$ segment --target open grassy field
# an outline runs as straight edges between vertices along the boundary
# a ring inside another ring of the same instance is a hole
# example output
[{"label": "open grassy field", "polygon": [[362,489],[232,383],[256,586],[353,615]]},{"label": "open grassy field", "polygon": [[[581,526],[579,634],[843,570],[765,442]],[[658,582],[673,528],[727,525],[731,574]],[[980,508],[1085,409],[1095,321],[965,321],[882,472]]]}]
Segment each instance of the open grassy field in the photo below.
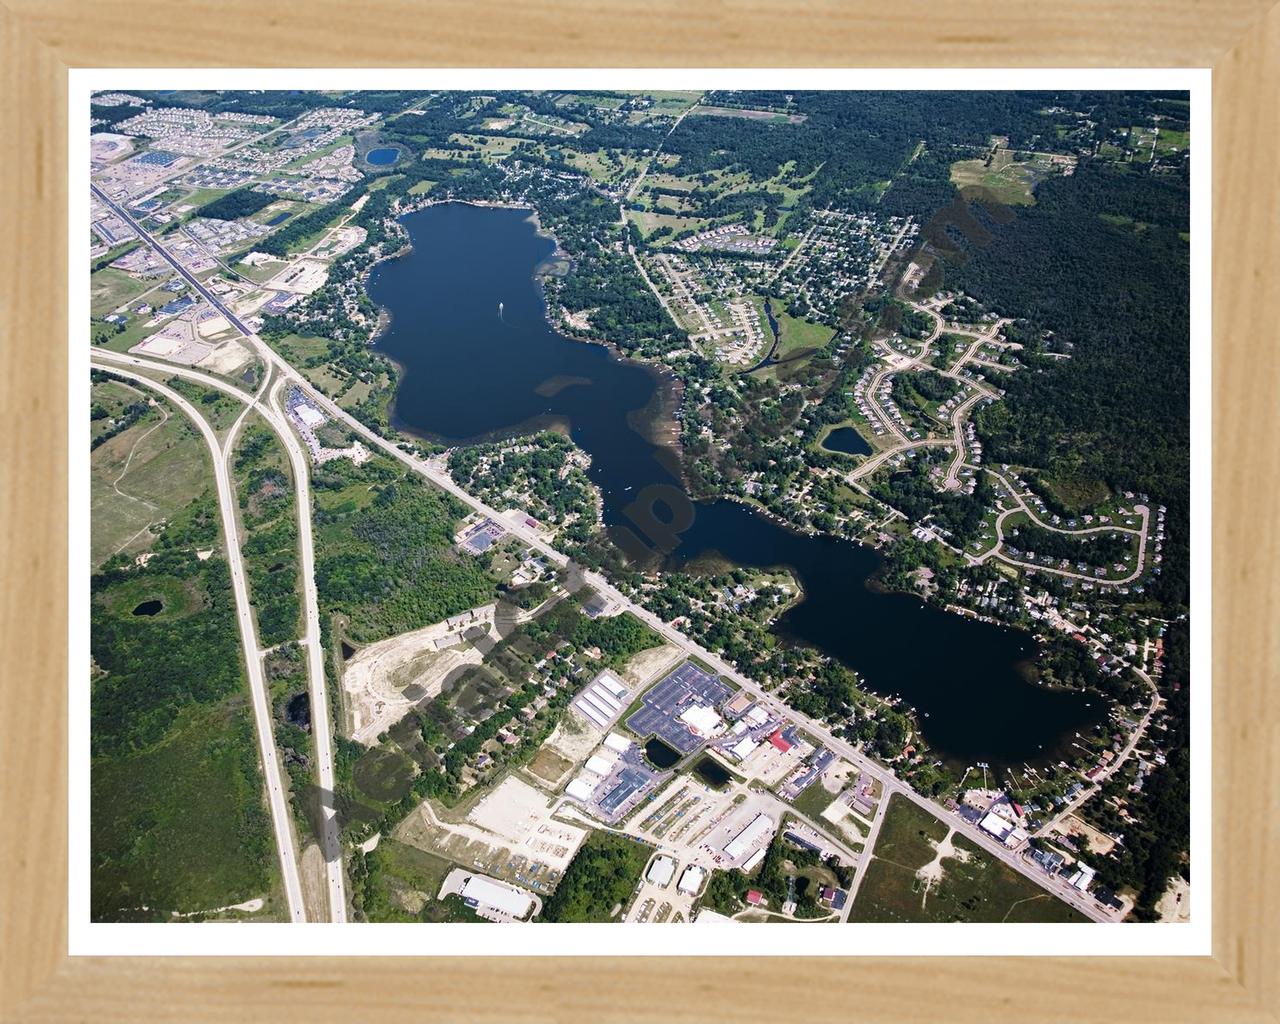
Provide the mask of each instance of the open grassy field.
[{"label": "open grassy field", "polygon": [[359,867],[353,873],[358,883],[356,894],[362,914],[370,922],[484,922],[455,895],[441,902],[437,897],[445,878],[453,866],[445,859],[389,838],[383,838],[377,848],[363,857],[363,873]]},{"label": "open grassy field", "polygon": [[816,780],[803,791],[792,803],[797,811],[816,820],[838,795],[830,792],[822,785],[821,780]]},{"label": "open grassy field", "polygon": [[884,822],[850,916],[850,922],[873,923],[916,922],[1081,922],[1087,919],[1025,877],[958,836],[950,836],[954,852],[941,860],[941,877],[931,881],[917,874],[936,860],[938,844],[947,839],[950,827],[896,793],[890,800]]},{"label": "open grassy field", "polygon": [[[790,316],[781,300],[773,303],[774,314],[780,329],[780,337],[776,358],[784,359],[824,347],[835,333],[832,327],[819,323],[812,323],[802,318]],[[752,300],[757,309],[762,330],[768,344],[772,342],[772,333],[764,308],[764,297],[753,295]]]},{"label": "open grassy field", "polygon": [[1161,127],[1155,146],[1158,155],[1189,148],[1190,135],[1189,131],[1182,131]]},{"label": "open grassy field", "polygon": [[[151,408],[137,423],[99,445],[90,455],[91,561],[95,568],[119,550],[137,554],[150,549],[156,537],[149,528],[161,524],[214,484],[205,445],[184,417],[162,405]],[[117,417],[128,403],[146,400],[118,383],[93,384],[93,400]],[[96,420],[95,428],[105,420]]]},{"label": "open grassy field", "polygon": [[600,150],[584,153],[571,149],[565,149],[564,154],[569,164],[576,169],[584,172],[599,181],[606,182],[617,181],[633,173],[640,163],[638,159],[627,154],[620,154],[616,161],[610,158],[606,150]]},{"label": "open grassy field", "polygon": [[952,164],[950,178],[961,190],[983,188],[998,202],[1008,205],[1030,205],[1035,203],[1033,191],[1036,184],[1045,177],[1057,172],[1047,156],[1040,154],[1030,154],[1031,160],[1017,162],[1015,152],[1002,148],[996,151],[988,163],[986,159],[963,160]]},{"label": "open grassy field", "polygon": [[149,290],[162,280],[162,277],[138,279],[120,270],[107,267],[93,273],[90,280],[90,312],[93,317],[101,317],[111,312]]},{"label": "open grassy field", "polygon": [[92,904],[94,920],[164,920],[174,911],[185,913],[214,910],[256,898],[267,898],[268,906],[251,917],[255,920],[284,919],[284,907],[277,905],[278,870],[271,846],[267,813],[263,804],[252,721],[246,700],[237,696],[217,706],[186,711],[160,744],[126,756],[95,759],[91,768]]},{"label": "open grassy field", "polygon": [[508,154],[521,144],[530,141],[519,137],[462,134],[455,133],[449,137],[449,142],[460,147],[481,149],[487,156],[502,156]]},{"label": "open grassy field", "polygon": [[663,214],[641,211],[627,210],[627,218],[637,225],[646,239],[661,227],[670,227],[676,235],[686,230],[701,231],[714,226],[714,221],[702,218]]}]

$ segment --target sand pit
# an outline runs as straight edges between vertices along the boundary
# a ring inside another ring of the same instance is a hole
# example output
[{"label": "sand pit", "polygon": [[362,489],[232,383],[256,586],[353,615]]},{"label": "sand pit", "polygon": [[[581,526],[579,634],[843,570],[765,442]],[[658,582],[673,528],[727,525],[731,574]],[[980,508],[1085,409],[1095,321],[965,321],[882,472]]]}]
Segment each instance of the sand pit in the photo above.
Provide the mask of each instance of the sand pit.
[{"label": "sand pit", "polygon": [[248,364],[252,358],[251,354],[239,341],[229,340],[219,344],[207,355],[196,364],[199,368],[228,377],[235,376],[240,369]]},{"label": "sand pit", "polygon": [[586,722],[576,715],[566,714],[545,742],[544,748],[549,748],[574,764],[584,761],[595,747],[600,744],[604,736],[602,731]]},{"label": "sand pit", "polygon": [[449,675],[467,666],[480,664],[484,655],[471,644],[460,640],[463,631],[477,625],[492,624],[496,605],[490,604],[422,629],[392,637],[361,649],[347,663],[343,673],[342,684],[350,711],[350,738],[367,746],[375,743],[378,735],[399,721],[414,705],[437,695]]},{"label": "sand pit", "polygon": [[1100,831],[1076,815],[1070,815],[1059,825],[1058,830],[1062,835],[1073,835],[1083,840],[1089,852],[1102,855],[1110,854],[1116,845],[1115,840]]},{"label": "sand pit", "polygon": [[1159,914],[1161,923],[1170,922],[1185,923],[1190,921],[1190,884],[1178,874],[1171,879],[1169,887],[1156,905],[1156,910]]},{"label": "sand pit", "polygon": [[921,893],[921,901],[923,907],[931,888],[940,882],[944,875],[943,861],[948,858],[954,858],[963,864],[969,860],[969,852],[955,848],[952,841],[956,829],[951,828],[943,839],[936,844],[934,859],[916,871],[916,877],[925,883]]},{"label": "sand pit", "polygon": [[199,322],[196,329],[201,337],[208,338],[228,329],[230,325],[227,319],[221,315],[215,315]]}]

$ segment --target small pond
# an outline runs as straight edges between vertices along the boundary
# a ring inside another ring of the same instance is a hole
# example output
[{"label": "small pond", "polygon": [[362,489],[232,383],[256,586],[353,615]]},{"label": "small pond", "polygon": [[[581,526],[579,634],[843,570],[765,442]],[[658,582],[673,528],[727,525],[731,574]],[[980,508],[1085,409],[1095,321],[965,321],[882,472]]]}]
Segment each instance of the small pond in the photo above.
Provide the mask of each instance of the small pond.
[{"label": "small pond", "polygon": [[663,770],[671,768],[680,760],[680,754],[675,749],[657,737],[652,737],[645,743],[645,757],[656,767]]},{"label": "small pond", "polygon": [[693,770],[695,775],[706,784],[714,789],[720,789],[729,783],[732,777],[731,773],[722,765],[710,756],[705,755],[697,762]]},{"label": "small pond", "polygon": [[138,604],[133,610],[132,614],[136,616],[155,616],[163,610],[163,601],[153,599]]},{"label": "small pond", "polygon": [[853,455],[859,455],[870,454],[872,450],[869,444],[854,428],[846,426],[837,428],[831,431],[822,442],[822,447],[830,451]]}]

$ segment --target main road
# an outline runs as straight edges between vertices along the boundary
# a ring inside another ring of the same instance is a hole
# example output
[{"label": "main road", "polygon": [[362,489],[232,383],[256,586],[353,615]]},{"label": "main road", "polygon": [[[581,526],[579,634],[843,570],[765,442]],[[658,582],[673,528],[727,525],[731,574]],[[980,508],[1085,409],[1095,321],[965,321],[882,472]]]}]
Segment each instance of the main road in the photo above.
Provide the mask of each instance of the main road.
[{"label": "main road", "polygon": [[[616,588],[597,572],[583,571],[584,581],[644,622],[660,636],[729,679],[778,714],[787,716],[838,754],[883,783],[885,800],[896,792],[954,826],[956,830],[993,857],[1027,877],[1095,921],[1112,920],[1096,901],[1044,872],[967,821],[916,791],[843,739],[837,738],[821,723],[795,711],[719,657],[711,653]],[[304,376],[252,331],[123,210],[100,194],[188,283],[248,339],[266,365],[309,392],[312,401],[363,439],[445,490],[466,506],[500,523],[513,535],[557,565],[567,566],[570,559],[521,522],[506,518],[456,484],[445,469],[433,465],[376,432],[327,397],[314,390]],[[164,364],[154,364],[159,368],[171,369]]]}]

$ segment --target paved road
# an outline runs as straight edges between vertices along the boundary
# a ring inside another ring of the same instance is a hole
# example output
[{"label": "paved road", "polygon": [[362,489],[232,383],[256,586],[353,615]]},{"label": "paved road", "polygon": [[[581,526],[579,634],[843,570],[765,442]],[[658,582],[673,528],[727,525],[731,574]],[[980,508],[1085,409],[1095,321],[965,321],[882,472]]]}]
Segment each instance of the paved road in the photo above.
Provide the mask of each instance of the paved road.
[{"label": "paved road", "polygon": [[[277,380],[271,389],[272,402],[263,401],[224,381],[188,367],[173,366],[148,359],[98,349],[92,356],[107,369],[122,373],[121,367],[153,370],[195,381],[246,403],[246,411],[256,409],[280,439],[290,460],[295,486],[304,605],[305,630],[298,642],[306,649],[309,691],[317,768],[317,782],[324,794],[336,793],[333,772],[332,723],[327,713],[328,701],[315,578],[308,460],[287,421],[282,405],[283,381]],[[340,923],[346,920],[345,882],[336,816],[332,807],[325,807],[325,831],[320,843],[325,857],[330,922]],[[229,454],[242,416],[226,441],[225,449]],[[268,652],[264,649],[258,651],[260,657]]]},{"label": "paved road", "polygon": [[866,872],[873,857],[873,852],[883,820],[886,814],[888,802],[887,796],[882,796],[876,807],[871,825],[864,842],[863,851],[856,866],[854,879],[850,887],[846,905],[841,916],[841,922],[847,922]]},{"label": "paved road", "polygon": [[851,482],[856,481],[867,475],[871,474],[883,464],[894,456],[920,447],[950,447],[953,443],[953,439],[943,438],[927,438],[919,440],[909,440],[890,448],[882,450],[862,463],[846,475],[846,479]]},{"label": "paved road", "polygon": [[[278,419],[272,425],[288,453],[295,483],[304,602],[305,632],[300,641],[306,649],[312,729],[317,767],[317,780],[322,794],[336,794],[333,761],[332,722],[329,711],[315,574],[308,459],[288,423],[283,408],[284,382],[280,381],[272,390],[271,402]],[[346,921],[346,902],[341,843],[335,807],[327,805],[320,810],[324,820],[321,848],[325,858],[330,921],[341,924]]]},{"label": "paved road", "polygon": [[[1111,919],[1090,897],[1079,893],[1055,879],[937,803],[915,792],[887,769],[874,762],[844,740],[836,738],[826,727],[790,708],[746,676],[619,591],[597,572],[583,571],[584,580],[596,590],[609,597],[690,656],[699,658],[780,715],[786,715],[834,751],[883,783],[886,798],[895,791],[953,826],[974,844],[1063,899],[1096,921]],[[570,559],[521,522],[511,521],[458,486],[446,471],[412,454],[378,434],[327,397],[313,390],[302,374],[254,334],[157,242],[150,243],[189,283],[243,333],[269,367],[273,367],[283,376],[306,388],[314,403],[372,445],[435,483],[470,508],[499,522],[512,534],[556,565],[566,566]],[[115,209],[132,224],[137,224],[124,210]]]},{"label": "paved road", "polygon": [[[1135,505],[1133,510],[1140,515],[1142,522],[1139,528],[1116,525],[1107,525],[1078,529],[1068,529],[1045,523],[1005,476],[996,470],[984,468],[1003,483],[1017,504],[998,515],[995,522],[996,544],[978,557],[966,553],[966,559],[972,564],[980,564],[993,557],[1019,568],[1044,572],[1094,583],[1100,586],[1122,586],[1136,581],[1144,573],[1146,544],[1148,539],[1150,509],[1145,505]],[[1119,579],[1100,577],[1090,574],[1022,561],[1007,555],[1002,549],[1004,542],[1003,526],[1007,518],[1020,512],[1025,513],[1036,526],[1055,533],[1078,536],[1100,533],[1120,533],[1137,534],[1139,547],[1135,569],[1126,576]]]},{"label": "paved road", "polygon": [[955,454],[949,466],[943,486],[949,490],[959,489],[959,472],[964,462],[966,455],[964,440],[965,417],[975,404],[986,396],[979,390],[953,411],[952,419]]},{"label": "paved road", "polygon": [[248,592],[236,516],[237,504],[230,481],[227,462],[230,446],[224,450],[209,424],[185,398],[176,391],[137,372],[95,359],[100,367],[129,378],[163,396],[186,415],[199,430],[209,448],[213,466],[236,608],[269,804],[291,922],[301,923],[306,921],[292,829],[292,821],[277,755],[264,675]]}]

